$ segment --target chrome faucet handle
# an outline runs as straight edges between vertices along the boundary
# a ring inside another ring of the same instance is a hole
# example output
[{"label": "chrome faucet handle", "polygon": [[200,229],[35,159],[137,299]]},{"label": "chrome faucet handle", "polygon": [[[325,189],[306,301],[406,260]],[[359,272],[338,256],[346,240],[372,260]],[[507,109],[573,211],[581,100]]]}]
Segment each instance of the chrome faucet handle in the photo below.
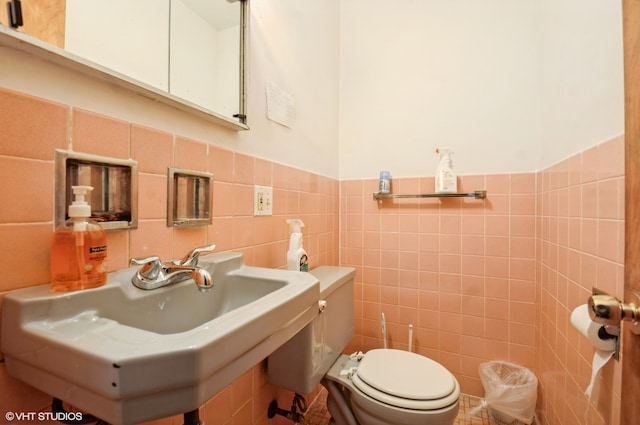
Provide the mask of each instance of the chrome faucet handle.
[{"label": "chrome faucet handle", "polygon": [[[181,264],[178,260],[163,262],[157,255],[143,258],[130,258],[131,265],[137,265],[141,266],[140,268],[131,279],[133,285],[141,289],[150,290],[177,283],[189,278],[193,279],[199,290],[203,291],[211,288],[214,284],[210,274],[207,270],[199,267],[195,264]],[[198,254],[211,252],[216,247],[213,245],[206,247],[198,248],[192,251],[188,256],[188,260],[197,262]]]},{"label": "chrome faucet handle", "polygon": [[138,271],[138,275],[144,279],[153,280],[157,279],[163,271],[163,265],[161,259],[157,256],[149,256],[151,257],[139,258],[130,258],[130,265],[137,265],[144,266]]},{"label": "chrome faucet handle", "polygon": [[215,244],[210,245],[196,248],[195,248],[178,262],[175,263],[181,265],[196,266],[198,263],[199,255],[205,255],[211,253],[215,250],[216,246]]}]

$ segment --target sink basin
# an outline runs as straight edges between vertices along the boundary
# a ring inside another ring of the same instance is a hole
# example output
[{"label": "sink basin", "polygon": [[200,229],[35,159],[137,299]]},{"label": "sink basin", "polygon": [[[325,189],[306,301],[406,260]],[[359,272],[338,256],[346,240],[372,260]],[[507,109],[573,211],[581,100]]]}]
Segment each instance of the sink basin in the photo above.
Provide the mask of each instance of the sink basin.
[{"label": "sink basin", "polygon": [[319,282],[311,274],[245,266],[240,253],[220,253],[201,257],[200,266],[210,270],[215,286],[207,292],[200,292],[192,280],[149,291],[136,288],[130,283],[136,267],[110,273],[106,284],[100,288],[64,293],[52,293],[48,284],[14,291],[4,296],[2,327],[2,349],[9,374],[37,388],[109,423],[116,424],[136,423],[195,410],[250,368],[265,358],[299,331],[318,314]]}]

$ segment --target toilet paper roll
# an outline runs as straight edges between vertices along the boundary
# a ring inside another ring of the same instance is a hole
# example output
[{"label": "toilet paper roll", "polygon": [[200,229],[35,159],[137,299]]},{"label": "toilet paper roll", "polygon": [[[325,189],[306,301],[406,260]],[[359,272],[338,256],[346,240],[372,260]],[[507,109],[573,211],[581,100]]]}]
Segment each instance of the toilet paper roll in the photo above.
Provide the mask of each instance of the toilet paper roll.
[{"label": "toilet paper roll", "polygon": [[582,335],[586,337],[597,350],[608,352],[613,352],[615,349],[616,343],[615,339],[601,339],[599,336],[599,330],[605,326],[591,320],[589,316],[587,304],[583,304],[574,309],[571,315],[571,323]]},{"label": "toilet paper roll", "polygon": [[585,394],[590,400],[600,369],[610,360],[614,353],[616,346],[616,339],[601,339],[599,336],[600,329],[604,327],[602,324],[592,321],[589,315],[587,303],[575,308],[571,315],[571,324],[584,336],[585,336],[596,349],[592,363],[592,371],[590,383],[585,392]]}]

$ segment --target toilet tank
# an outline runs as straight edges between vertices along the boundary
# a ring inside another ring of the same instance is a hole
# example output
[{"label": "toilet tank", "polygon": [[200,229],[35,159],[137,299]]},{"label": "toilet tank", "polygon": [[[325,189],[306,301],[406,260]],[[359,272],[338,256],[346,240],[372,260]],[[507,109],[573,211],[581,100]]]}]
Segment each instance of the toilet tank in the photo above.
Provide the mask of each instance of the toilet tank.
[{"label": "toilet tank", "polygon": [[354,336],[354,285],[355,269],[350,267],[321,266],[310,271],[320,282],[320,300],[326,302],[326,307],[310,323],[291,339],[268,357],[268,375],[270,384],[302,394],[311,393]]}]

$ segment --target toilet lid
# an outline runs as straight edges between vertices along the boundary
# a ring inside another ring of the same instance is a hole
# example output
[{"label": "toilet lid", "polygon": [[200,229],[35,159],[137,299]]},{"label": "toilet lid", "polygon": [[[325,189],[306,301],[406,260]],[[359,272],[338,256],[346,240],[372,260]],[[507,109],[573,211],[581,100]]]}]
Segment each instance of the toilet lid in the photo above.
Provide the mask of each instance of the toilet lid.
[{"label": "toilet lid", "polygon": [[426,410],[430,410],[447,406],[455,402],[459,395],[459,386],[452,374],[440,364],[428,358],[412,352],[390,349],[376,349],[366,353],[352,379],[355,386],[366,394],[380,401],[399,407]]}]

